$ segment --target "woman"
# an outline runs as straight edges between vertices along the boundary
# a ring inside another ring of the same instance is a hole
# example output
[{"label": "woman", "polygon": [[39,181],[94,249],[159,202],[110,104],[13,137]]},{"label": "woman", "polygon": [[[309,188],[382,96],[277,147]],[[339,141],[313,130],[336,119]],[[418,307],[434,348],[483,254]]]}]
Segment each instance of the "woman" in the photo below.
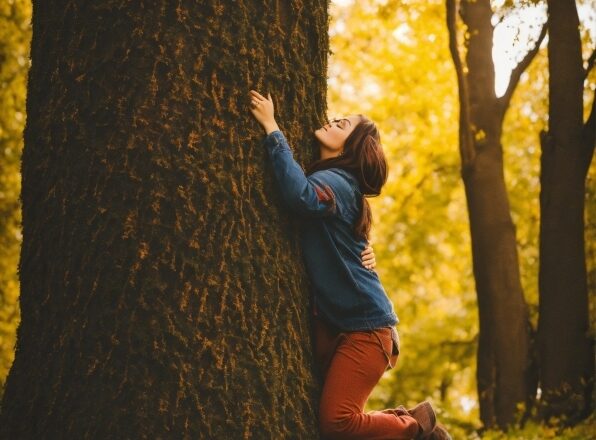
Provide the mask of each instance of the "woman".
[{"label": "woman", "polygon": [[363,409],[370,393],[385,371],[394,367],[399,354],[399,338],[395,326],[399,321],[375,271],[362,265],[360,261],[362,250],[366,247],[372,219],[370,208],[365,196],[378,196],[387,178],[387,167],[381,146],[379,133],[374,123],[362,115],[353,115],[332,121],[314,132],[320,147],[320,159],[309,165],[305,173],[294,159],[286,139],[276,123],[271,95],[266,98],[251,89],[251,112],[267,133],[263,142],[268,151],[281,195],[286,205],[304,217],[301,240],[305,263],[313,286],[313,318],[315,329],[315,355],[323,382],[323,387],[319,409],[320,433],[327,438],[356,439],[376,439],[449,438],[438,436],[435,412],[427,400],[409,411],[402,407],[364,413]]}]

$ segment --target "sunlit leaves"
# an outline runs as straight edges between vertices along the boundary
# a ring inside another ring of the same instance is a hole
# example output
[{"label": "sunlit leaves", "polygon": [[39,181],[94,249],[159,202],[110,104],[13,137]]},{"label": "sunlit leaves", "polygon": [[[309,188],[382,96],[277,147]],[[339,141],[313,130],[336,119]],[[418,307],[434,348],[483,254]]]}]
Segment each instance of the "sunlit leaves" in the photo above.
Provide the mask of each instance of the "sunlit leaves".
[{"label": "sunlit leaves", "polygon": [[29,66],[29,53],[31,5],[29,0],[11,0],[0,3],[0,67],[0,395],[1,395],[5,379],[14,357],[15,332],[19,321],[18,298],[19,287],[17,273],[17,267],[21,240],[20,219],[20,159],[22,148],[22,133],[25,123],[25,98],[27,74]]}]

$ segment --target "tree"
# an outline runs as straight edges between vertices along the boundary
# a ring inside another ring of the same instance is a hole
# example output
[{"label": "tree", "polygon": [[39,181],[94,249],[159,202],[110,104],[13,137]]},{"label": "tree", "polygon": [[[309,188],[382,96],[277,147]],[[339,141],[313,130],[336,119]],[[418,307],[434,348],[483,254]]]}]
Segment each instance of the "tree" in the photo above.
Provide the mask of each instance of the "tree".
[{"label": "tree", "polygon": [[317,438],[315,403],[319,385],[313,376],[309,320],[308,280],[302,266],[293,219],[281,205],[260,139],[264,135],[248,111],[250,87],[273,95],[281,124],[300,161],[313,152],[310,133],[321,122],[326,108],[327,1],[306,1],[299,10],[284,2],[226,1],[195,4],[86,2],[35,2],[22,163],[23,245],[19,263],[21,322],[17,332],[15,360],[7,380],[0,418],[0,438],[125,438],[130,437],[245,438],[263,435],[274,438]]},{"label": "tree", "polygon": [[584,235],[584,206],[586,177],[593,155],[596,136],[596,100],[592,99],[592,109],[585,123],[583,119],[584,106],[583,97],[584,82],[593,64],[596,52],[592,52],[585,70],[583,66],[579,21],[575,0],[548,0],[549,112],[548,130],[541,132],[541,181],[540,204],[541,209],[539,289],[540,294],[538,335],[540,358],[541,416],[547,420],[551,417],[563,418],[565,424],[573,425],[590,414],[592,407],[592,393],[594,386],[594,348],[590,333]]},{"label": "tree", "polygon": [[[460,101],[459,144],[462,178],[465,186],[472,243],[473,264],[479,311],[479,340],[477,362],[477,378],[481,420],[486,428],[497,426],[503,429],[515,421],[518,405],[526,404],[526,416],[532,401],[536,386],[532,354],[532,329],[520,281],[515,229],[511,216],[503,172],[502,124],[512,96],[521,76],[537,52],[546,32],[545,26],[534,46],[512,72],[510,82],[504,95],[498,98],[495,92],[494,67],[492,59],[493,31],[492,17],[493,11],[489,0],[467,1],[446,0],[447,24],[450,36],[450,48],[457,75]],[[458,7],[465,27],[465,64],[460,55],[457,40],[458,32],[456,14]]]}]

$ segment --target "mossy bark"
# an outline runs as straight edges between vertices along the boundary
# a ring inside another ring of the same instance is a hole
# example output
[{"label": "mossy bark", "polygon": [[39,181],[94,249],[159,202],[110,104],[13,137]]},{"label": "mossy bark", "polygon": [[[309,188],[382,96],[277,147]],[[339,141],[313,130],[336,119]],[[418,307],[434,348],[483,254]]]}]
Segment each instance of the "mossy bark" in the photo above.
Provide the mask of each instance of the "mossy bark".
[{"label": "mossy bark", "polygon": [[33,3],[33,30],[22,165],[23,243],[19,265],[22,320],[17,333],[16,358],[7,380],[0,418],[1,438],[317,438],[316,404],[319,388],[312,366],[308,279],[302,264],[295,221],[281,204],[268,158],[260,143],[265,134],[249,112],[249,89],[273,95],[278,121],[303,164],[314,155],[312,132],[325,115],[328,42],[328,0],[280,1],[137,2],[65,0]]}]

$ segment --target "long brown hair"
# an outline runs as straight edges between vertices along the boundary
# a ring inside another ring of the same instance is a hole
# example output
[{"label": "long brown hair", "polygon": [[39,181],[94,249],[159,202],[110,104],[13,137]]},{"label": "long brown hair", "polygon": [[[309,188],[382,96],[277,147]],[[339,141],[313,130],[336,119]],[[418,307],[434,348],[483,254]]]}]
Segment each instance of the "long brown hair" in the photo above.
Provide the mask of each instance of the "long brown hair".
[{"label": "long brown hair", "polygon": [[358,238],[368,240],[372,222],[372,213],[366,197],[374,197],[380,195],[382,186],[386,183],[388,172],[388,167],[381,144],[379,131],[373,121],[358,113],[360,120],[345,141],[343,154],[336,157],[316,160],[306,167],[305,174],[309,175],[317,171],[330,168],[341,168],[353,174],[358,181],[360,191],[362,195],[360,217],[355,224],[354,232]]}]

